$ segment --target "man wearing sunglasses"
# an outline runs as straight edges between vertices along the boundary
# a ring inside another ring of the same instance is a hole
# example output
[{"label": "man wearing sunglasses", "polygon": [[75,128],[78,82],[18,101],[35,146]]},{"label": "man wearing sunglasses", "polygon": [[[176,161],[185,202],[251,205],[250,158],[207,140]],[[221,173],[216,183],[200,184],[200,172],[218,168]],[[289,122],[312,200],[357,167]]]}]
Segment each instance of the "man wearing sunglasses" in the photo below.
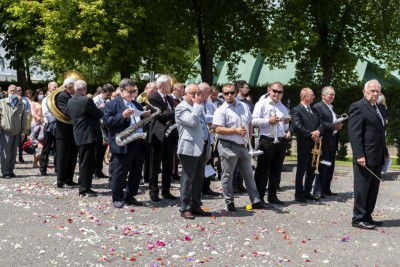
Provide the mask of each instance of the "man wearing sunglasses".
[{"label": "man wearing sunglasses", "polygon": [[253,176],[250,156],[246,146],[249,141],[248,136],[251,136],[252,122],[251,124],[252,116],[247,106],[242,101],[236,101],[236,91],[233,84],[228,83],[223,86],[222,91],[226,102],[216,110],[213,120],[213,126],[219,136],[219,140],[218,149],[220,156],[222,171],[222,181],[223,195],[229,211],[237,211],[234,202],[234,196],[232,180],[235,167],[241,172],[246,186],[253,209],[265,209],[270,207],[265,202],[260,199]]},{"label": "man wearing sunglasses", "polygon": [[267,183],[268,185],[268,201],[273,204],[284,205],[284,202],[278,199],[276,191],[279,182],[288,141],[291,137],[289,126],[290,119],[286,107],[282,104],[281,99],[283,95],[283,85],[279,82],[274,82],[268,88],[269,96],[256,104],[253,114],[253,125],[260,127],[260,142],[259,149],[263,151],[264,153],[258,156],[257,165],[254,176],[257,188],[261,199],[264,199]]},{"label": "man wearing sunglasses", "polygon": [[[141,206],[144,204],[135,199],[138,192],[143,166],[145,155],[145,142],[140,139],[133,141],[124,146],[118,146],[115,141],[116,134],[120,133],[128,127],[136,125],[141,119],[150,116],[150,111],[145,113],[140,117],[133,115],[135,110],[143,111],[143,107],[133,99],[137,89],[136,85],[132,80],[125,78],[118,84],[122,95],[106,103],[103,120],[104,124],[109,129],[108,140],[110,150],[113,156],[112,167],[112,199],[114,208],[121,208],[125,205],[130,205]],[[135,133],[139,133],[143,132],[143,128],[138,128]],[[124,188],[126,189],[124,194]]]}]

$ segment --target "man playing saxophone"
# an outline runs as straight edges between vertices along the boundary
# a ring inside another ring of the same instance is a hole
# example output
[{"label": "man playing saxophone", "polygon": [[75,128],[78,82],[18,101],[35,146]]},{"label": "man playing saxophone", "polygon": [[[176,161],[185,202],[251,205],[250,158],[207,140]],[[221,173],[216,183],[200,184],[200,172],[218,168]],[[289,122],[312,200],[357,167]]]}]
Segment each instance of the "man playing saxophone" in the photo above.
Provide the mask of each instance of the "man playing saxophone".
[{"label": "man playing saxophone", "polygon": [[[113,155],[112,168],[112,199],[114,208],[121,208],[125,205],[132,205],[141,206],[144,204],[134,199],[138,191],[143,165],[145,154],[145,144],[143,139],[137,139],[123,146],[118,146],[116,142],[116,135],[131,126],[138,124],[142,118],[146,118],[150,115],[150,111],[143,113],[141,117],[134,115],[134,110],[144,111],[142,107],[138,102],[133,100],[135,93],[137,92],[136,85],[132,80],[124,78],[119,85],[122,94],[111,101],[106,103],[106,108],[104,114],[103,121],[105,125],[109,130],[108,142],[110,147],[110,150]],[[135,133],[143,132],[143,128],[137,128]],[[124,186],[126,189],[124,195]]]}]

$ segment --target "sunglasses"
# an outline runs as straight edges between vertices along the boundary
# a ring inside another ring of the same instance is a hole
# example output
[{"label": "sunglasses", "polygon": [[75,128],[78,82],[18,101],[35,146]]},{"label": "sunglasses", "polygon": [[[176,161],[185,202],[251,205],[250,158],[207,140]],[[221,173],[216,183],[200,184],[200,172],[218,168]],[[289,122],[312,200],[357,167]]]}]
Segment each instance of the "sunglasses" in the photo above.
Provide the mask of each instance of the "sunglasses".
[{"label": "sunglasses", "polygon": [[133,94],[137,92],[139,91],[137,90],[128,90],[130,91],[126,90],[125,91],[129,94]]},{"label": "sunglasses", "polygon": [[223,95],[227,96],[230,95],[234,95],[237,93],[234,91],[231,91],[227,92],[223,92]]},{"label": "sunglasses", "polygon": [[270,89],[274,92],[272,93],[281,94],[284,92],[280,90]]}]

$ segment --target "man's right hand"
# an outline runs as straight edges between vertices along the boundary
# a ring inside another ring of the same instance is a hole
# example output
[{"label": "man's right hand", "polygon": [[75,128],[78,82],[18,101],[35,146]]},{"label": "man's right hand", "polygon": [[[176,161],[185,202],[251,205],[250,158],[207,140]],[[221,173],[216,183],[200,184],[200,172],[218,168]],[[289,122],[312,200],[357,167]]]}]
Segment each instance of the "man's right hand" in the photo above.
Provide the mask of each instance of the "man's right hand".
[{"label": "man's right hand", "polygon": [[359,157],[361,158],[357,158],[357,162],[360,166],[365,167],[366,165],[366,161],[365,157]]},{"label": "man's right hand", "polygon": [[124,118],[126,118],[130,117],[133,113],[133,109],[127,108],[122,114]]}]

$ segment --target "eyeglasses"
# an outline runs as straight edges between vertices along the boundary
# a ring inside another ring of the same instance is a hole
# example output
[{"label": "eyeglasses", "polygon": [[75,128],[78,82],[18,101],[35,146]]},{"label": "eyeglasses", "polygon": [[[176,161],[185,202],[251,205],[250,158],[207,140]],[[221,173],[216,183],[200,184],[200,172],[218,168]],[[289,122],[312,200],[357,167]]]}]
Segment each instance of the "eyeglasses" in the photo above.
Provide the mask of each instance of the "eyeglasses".
[{"label": "eyeglasses", "polygon": [[227,92],[223,92],[223,95],[227,96],[230,95],[234,95],[237,93],[234,91],[231,91]]},{"label": "eyeglasses", "polygon": [[190,93],[186,93],[192,95],[193,96],[200,95],[200,92],[188,92]]},{"label": "eyeglasses", "polygon": [[281,94],[284,92],[280,90],[270,89],[274,92],[272,93]]},{"label": "eyeglasses", "polygon": [[133,94],[138,92],[138,90],[124,90],[129,94]]}]

